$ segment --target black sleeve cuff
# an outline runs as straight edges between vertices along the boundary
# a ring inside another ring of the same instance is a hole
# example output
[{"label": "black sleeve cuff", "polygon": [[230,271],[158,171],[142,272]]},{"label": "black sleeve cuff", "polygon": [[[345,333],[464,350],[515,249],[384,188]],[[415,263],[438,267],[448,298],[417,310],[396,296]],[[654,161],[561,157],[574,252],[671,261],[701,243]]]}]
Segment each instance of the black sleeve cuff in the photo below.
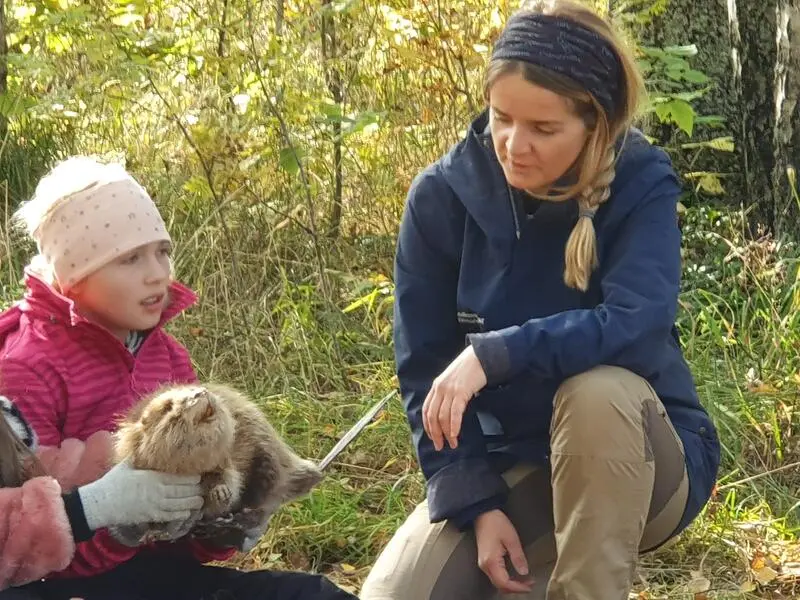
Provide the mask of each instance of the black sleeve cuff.
[{"label": "black sleeve cuff", "polygon": [[94,536],[94,532],[89,528],[80,496],[77,489],[69,493],[62,495],[62,497],[68,521],[70,525],[75,543],[87,541]]},{"label": "black sleeve cuff", "polygon": [[464,532],[472,528],[476,519],[481,515],[492,510],[504,508],[506,500],[506,494],[497,494],[468,507],[451,517],[450,520],[459,531]]},{"label": "black sleeve cuff", "polygon": [[433,523],[447,519],[469,512],[470,507],[478,506],[491,500],[491,504],[504,503],[508,492],[508,487],[500,474],[494,470],[486,458],[472,458],[455,462],[441,469],[427,483],[427,497],[430,521]]},{"label": "black sleeve cuff", "polygon": [[520,329],[517,325],[503,330],[470,334],[466,336],[468,343],[472,346],[487,379],[487,385],[491,386],[506,382],[510,376],[513,368],[511,353],[506,343],[505,334]]}]

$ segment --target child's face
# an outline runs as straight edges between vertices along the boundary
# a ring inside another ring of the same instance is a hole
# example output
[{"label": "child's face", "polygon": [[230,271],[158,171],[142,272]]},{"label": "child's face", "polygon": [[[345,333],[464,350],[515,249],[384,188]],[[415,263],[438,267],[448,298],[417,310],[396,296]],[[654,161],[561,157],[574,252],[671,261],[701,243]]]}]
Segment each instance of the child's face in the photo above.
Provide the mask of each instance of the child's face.
[{"label": "child's face", "polygon": [[116,259],[88,276],[69,290],[68,294],[82,314],[108,329],[116,336],[123,341],[131,330],[147,330],[157,325],[168,300],[168,287],[171,280],[170,243],[161,241],[141,246]]}]

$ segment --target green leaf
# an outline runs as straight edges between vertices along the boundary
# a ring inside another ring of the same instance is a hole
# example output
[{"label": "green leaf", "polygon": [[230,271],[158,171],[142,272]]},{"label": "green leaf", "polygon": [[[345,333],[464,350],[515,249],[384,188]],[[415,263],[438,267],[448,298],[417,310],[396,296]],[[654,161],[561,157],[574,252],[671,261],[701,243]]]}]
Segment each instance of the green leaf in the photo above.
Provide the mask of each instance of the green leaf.
[{"label": "green leaf", "polygon": [[690,67],[689,66],[688,63],[682,58],[669,55],[664,55],[662,59],[663,63],[666,65],[668,69],[677,69],[684,70]]},{"label": "green leaf", "polygon": [[670,103],[673,104],[672,113],[672,117],[676,125],[691,137],[693,131],[695,112],[691,105],[683,100],[676,99]]},{"label": "green leaf", "polygon": [[666,71],[666,75],[671,79],[675,81],[679,81],[683,80],[684,72],[682,69],[676,68],[670,68]]},{"label": "green leaf", "polygon": [[641,47],[641,52],[647,56],[659,59],[661,59],[666,55],[662,49],[653,47]]},{"label": "green leaf", "polygon": [[321,102],[320,109],[325,117],[325,121],[330,123],[341,122],[343,118],[341,110],[341,105],[333,102]]},{"label": "green leaf", "polygon": [[279,163],[281,168],[291,175],[296,175],[300,169],[300,165],[299,161],[305,157],[305,152],[300,148],[296,146],[282,148],[280,152]]},{"label": "green leaf", "polygon": [[659,104],[655,106],[655,111],[661,121],[665,123],[671,122],[678,126],[682,130],[691,136],[693,131],[695,112],[691,105],[686,101],[679,99],[674,99],[668,102]]},{"label": "green leaf", "polygon": [[709,148],[719,151],[728,152],[734,152],[735,148],[735,144],[733,138],[730,136],[712,138],[711,140],[696,142],[682,144],[682,148],[686,149]]},{"label": "green leaf", "polygon": [[695,124],[700,124],[714,126],[723,126],[726,121],[726,117],[719,115],[706,115],[702,116],[696,116],[695,120]]},{"label": "green leaf", "polygon": [[32,98],[13,94],[14,93],[7,93],[5,94],[0,94],[0,115],[6,118],[16,117],[23,114],[36,105],[36,101]]},{"label": "green leaf", "polygon": [[670,46],[664,47],[664,52],[665,52],[674,56],[685,57],[691,57],[697,55],[698,49],[694,43],[689,45],[675,46]]},{"label": "green leaf", "polygon": [[191,194],[206,198],[211,196],[211,191],[207,179],[199,175],[192,175],[183,186],[183,189]]},{"label": "green leaf", "polygon": [[674,94],[673,95],[674,98],[678,98],[686,101],[691,102],[703,96],[707,92],[709,88],[703,88],[703,89],[687,92],[682,92]]},{"label": "green leaf", "polygon": [[699,71],[693,69],[689,69],[683,72],[683,78],[687,81],[701,84],[709,82],[709,78],[703,73]]},{"label": "green leaf", "polygon": [[342,135],[345,137],[362,131],[369,126],[377,125],[381,114],[370,111],[366,111],[356,116],[356,118],[343,129]]}]

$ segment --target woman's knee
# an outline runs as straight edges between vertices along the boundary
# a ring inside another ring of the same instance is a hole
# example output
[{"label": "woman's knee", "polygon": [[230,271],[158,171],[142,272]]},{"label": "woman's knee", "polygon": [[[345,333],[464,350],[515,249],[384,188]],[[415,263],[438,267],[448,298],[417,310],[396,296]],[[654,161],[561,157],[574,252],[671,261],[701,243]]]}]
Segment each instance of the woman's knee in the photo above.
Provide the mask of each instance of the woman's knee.
[{"label": "woman's knee", "polygon": [[660,405],[660,401],[646,380],[623,368],[610,366],[600,366],[565,380],[555,394],[553,415],[551,425],[551,441],[554,451],[584,452],[590,448],[602,447],[607,457],[629,458],[633,447],[649,455],[646,433],[647,422],[646,415],[654,405]]},{"label": "woman's knee", "polygon": [[578,419],[593,427],[597,427],[599,419],[604,420],[619,418],[641,418],[643,401],[657,397],[646,380],[626,369],[612,366],[600,366],[566,379],[559,387],[554,397],[554,422],[568,415],[573,421]]},{"label": "woman's knee", "polygon": [[451,524],[444,522],[430,524],[427,502],[420,503],[397,531],[382,551],[372,568],[364,583],[359,596],[363,600],[398,600],[411,597],[428,600],[444,567],[464,536]]}]

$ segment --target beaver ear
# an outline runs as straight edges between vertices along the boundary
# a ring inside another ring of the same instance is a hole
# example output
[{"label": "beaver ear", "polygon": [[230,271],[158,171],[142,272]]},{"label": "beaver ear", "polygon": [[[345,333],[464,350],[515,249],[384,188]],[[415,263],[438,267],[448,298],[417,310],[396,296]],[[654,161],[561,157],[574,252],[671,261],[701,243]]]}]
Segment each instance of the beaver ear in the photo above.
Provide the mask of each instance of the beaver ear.
[{"label": "beaver ear", "polygon": [[294,467],[288,478],[286,490],[284,497],[284,501],[290,501],[306,494],[324,478],[322,471],[318,468],[316,464],[308,460],[300,459],[294,465]]}]

